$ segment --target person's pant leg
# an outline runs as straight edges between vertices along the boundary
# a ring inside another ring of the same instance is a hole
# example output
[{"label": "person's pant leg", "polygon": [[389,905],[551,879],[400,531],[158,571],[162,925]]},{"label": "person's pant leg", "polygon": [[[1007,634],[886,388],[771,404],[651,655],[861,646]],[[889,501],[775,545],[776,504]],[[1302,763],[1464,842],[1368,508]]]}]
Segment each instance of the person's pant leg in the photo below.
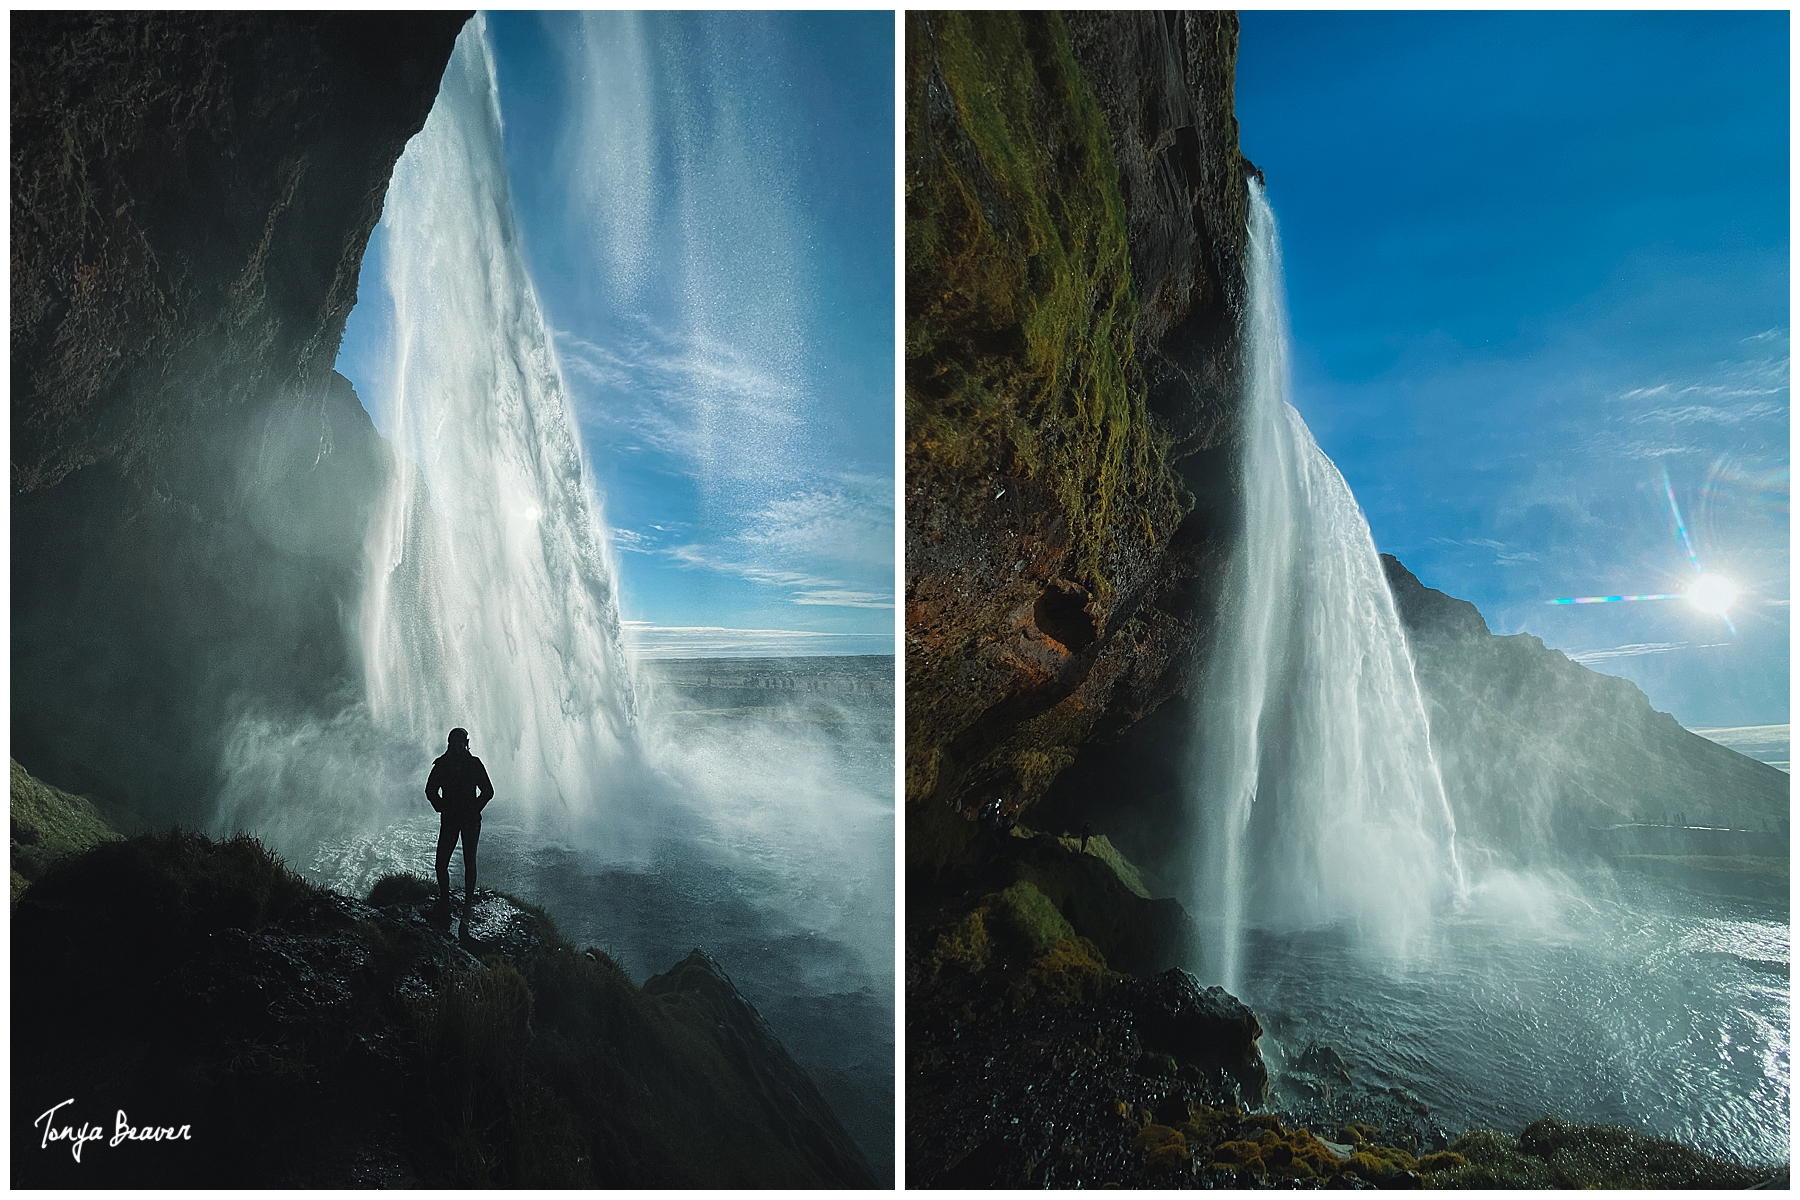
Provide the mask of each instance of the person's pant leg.
[{"label": "person's pant leg", "polygon": [[481,816],[477,815],[464,821],[461,829],[465,872],[465,894],[471,901],[476,887],[477,869],[477,854],[481,824]]},{"label": "person's pant leg", "polygon": [[449,882],[449,862],[458,838],[458,825],[447,811],[441,815],[435,862],[440,901],[447,903],[450,895]]}]

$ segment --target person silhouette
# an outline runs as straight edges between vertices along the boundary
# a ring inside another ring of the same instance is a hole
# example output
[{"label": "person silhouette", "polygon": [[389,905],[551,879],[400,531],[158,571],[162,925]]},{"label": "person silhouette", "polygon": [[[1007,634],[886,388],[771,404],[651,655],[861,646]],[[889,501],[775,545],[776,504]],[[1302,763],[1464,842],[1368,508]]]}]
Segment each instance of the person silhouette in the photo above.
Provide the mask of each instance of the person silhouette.
[{"label": "person silhouette", "polygon": [[477,878],[477,855],[482,810],[493,796],[493,787],[482,761],[470,753],[468,732],[460,727],[450,730],[446,752],[434,761],[425,788],[427,799],[441,816],[435,863],[440,905],[447,911],[450,905],[449,860],[460,836],[462,842],[465,887],[464,924],[468,923]]}]

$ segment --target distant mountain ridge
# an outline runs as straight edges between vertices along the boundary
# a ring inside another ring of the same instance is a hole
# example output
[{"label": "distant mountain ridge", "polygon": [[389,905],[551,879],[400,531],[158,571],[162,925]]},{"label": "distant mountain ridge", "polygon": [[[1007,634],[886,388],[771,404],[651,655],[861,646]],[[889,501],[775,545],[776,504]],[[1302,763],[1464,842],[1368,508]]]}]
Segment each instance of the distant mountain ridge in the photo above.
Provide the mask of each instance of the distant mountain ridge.
[{"label": "distant mountain ridge", "polygon": [[1788,816],[1788,777],[1781,771],[1686,730],[1671,715],[1654,710],[1643,692],[1627,680],[1590,670],[1528,634],[1494,636],[1473,604],[1427,587],[1395,558],[1380,556],[1410,646],[1431,725],[1433,747],[1462,832],[1518,849],[1565,844],[1576,828],[1631,822],[1705,824],[1756,830],[1783,828]]}]

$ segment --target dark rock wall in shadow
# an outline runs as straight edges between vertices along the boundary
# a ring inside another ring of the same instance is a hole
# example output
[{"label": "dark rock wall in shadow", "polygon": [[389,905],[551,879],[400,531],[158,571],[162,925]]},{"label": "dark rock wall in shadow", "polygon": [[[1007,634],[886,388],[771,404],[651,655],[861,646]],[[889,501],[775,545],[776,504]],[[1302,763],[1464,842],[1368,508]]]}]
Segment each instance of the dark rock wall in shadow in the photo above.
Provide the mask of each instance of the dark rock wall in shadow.
[{"label": "dark rock wall in shadow", "polygon": [[357,668],[346,625],[358,594],[365,521],[390,468],[389,452],[333,363],[393,165],[428,113],[465,13],[36,13],[12,14],[12,218],[13,750],[34,771],[76,790],[155,809],[158,819],[194,819],[206,801],[220,727],[248,706],[318,707],[353,683]]}]

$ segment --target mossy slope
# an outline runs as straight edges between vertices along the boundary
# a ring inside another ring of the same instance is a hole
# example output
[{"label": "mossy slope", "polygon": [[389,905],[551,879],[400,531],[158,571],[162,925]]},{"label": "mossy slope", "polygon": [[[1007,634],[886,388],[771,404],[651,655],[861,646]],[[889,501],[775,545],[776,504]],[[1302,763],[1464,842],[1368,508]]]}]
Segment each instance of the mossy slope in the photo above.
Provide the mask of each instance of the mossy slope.
[{"label": "mossy slope", "polygon": [[1113,736],[1186,687],[1211,609],[1235,408],[1245,171],[1229,109],[1237,23],[1228,13],[1169,19],[1155,14],[909,13],[906,28],[907,843],[909,863],[937,870],[967,846],[973,812],[998,797],[1009,814],[1028,810],[1091,738]]},{"label": "mossy slope", "polygon": [[10,799],[11,829],[12,899],[15,903],[24,890],[59,858],[121,836],[90,799],[65,792],[35,778],[15,760],[11,761]]},{"label": "mossy slope", "polygon": [[435,889],[420,879],[384,879],[365,904],[309,885],[247,836],[223,842],[178,831],[105,844],[57,863],[21,899],[14,919],[14,1110],[35,1115],[64,1097],[77,1097],[76,1119],[97,1120],[122,1107],[136,1119],[191,1123],[196,1142],[119,1149],[90,1145],[77,1165],[64,1147],[41,1148],[29,1121],[15,1123],[14,1182],[28,1186],[874,1186],[869,1168],[809,1082],[716,967],[684,959],[692,991],[710,974],[714,1019],[698,1023],[681,1003],[635,986],[605,953],[568,946],[543,911],[493,892],[477,892],[473,940],[458,940],[419,903]]}]

